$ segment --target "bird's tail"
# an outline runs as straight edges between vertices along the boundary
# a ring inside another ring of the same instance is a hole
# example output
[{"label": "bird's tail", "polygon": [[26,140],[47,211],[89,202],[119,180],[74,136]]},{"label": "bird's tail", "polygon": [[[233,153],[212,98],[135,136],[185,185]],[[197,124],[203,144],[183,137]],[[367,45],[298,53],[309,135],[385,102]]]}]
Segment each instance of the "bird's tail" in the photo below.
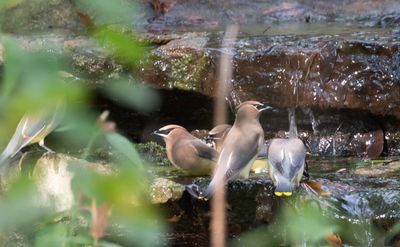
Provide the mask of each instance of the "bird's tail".
[{"label": "bird's tail", "polygon": [[278,179],[276,185],[274,193],[277,196],[283,196],[281,195],[287,196],[291,196],[292,194],[293,188],[290,182],[283,179],[283,178],[279,178],[281,179]]},{"label": "bird's tail", "polygon": [[289,121],[290,125],[289,132],[289,138],[296,138],[298,137],[298,133],[297,128],[295,117],[295,108],[290,108],[288,109],[289,117]]}]

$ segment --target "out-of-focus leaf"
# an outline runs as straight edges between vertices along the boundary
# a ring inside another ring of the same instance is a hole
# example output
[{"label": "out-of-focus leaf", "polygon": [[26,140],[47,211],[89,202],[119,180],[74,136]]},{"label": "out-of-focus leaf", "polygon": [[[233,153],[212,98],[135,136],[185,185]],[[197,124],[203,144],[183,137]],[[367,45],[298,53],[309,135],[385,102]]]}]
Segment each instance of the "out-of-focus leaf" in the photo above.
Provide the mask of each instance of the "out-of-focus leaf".
[{"label": "out-of-focus leaf", "polygon": [[122,246],[118,244],[105,241],[102,241],[98,244],[102,247],[122,247]]},{"label": "out-of-focus leaf", "polygon": [[[3,73],[4,73],[1,93],[3,97],[9,97],[10,94],[16,83],[18,77],[19,66],[24,67],[23,61],[21,57],[23,57],[23,53],[16,41],[17,40],[7,37],[3,37],[1,40],[3,44],[3,51],[4,61],[7,61],[4,65],[4,69]],[[18,66],[15,65],[19,63]]]},{"label": "out-of-focus leaf", "polygon": [[112,55],[116,57],[123,63],[130,65],[134,65],[139,59],[143,57],[144,53],[144,49],[129,33],[125,33],[121,30],[117,28],[102,28],[95,31],[94,35],[97,39],[104,47],[105,51]]},{"label": "out-of-focus leaf", "polygon": [[159,97],[156,91],[148,87],[138,83],[132,81],[126,80],[121,80],[117,81],[111,81],[106,84],[104,90],[107,95],[111,98],[121,103],[126,106],[133,108],[140,111],[149,111],[154,110],[158,107],[160,102]]},{"label": "out-of-focus leaf", "polygon": [[66,243],[68,231],[67,226],[63,224],[56,224],[41,230],[36,237],[35,244],[35,246],[40,247],[47,247],[62,246]]},{"label": "out-of-focus leaf", "polygon": [[65,68],[66,64],[63,59],[45,51],[39,51],[31,52],[23,49],[19,44],[18,40],[6,37],[3,37],[4,47],[4,73],[3,82],[1,90],[2,104],[2,111],[15,115],[15,113],[40,110],[48,106],[52,106],[62,98],[68,103],[72,101],[82,100],[84,97],[82,85],[76,83],[66,82],[64,78],[60,75],[59,71]]},{"label": "out-of-focus leaf", "polygon": [[[135,172],[131,167],[122,167],[116,174],[110,175],[101,175],[91,170],[81,168],[77,168],[72,184],[73,190],[77,196],[88,198],[95,198],[98,204],[107,203],[112,210],[109,221],[111,226],[118,226],[118,236],[121,236],[121,241],[127,244],[125,246],[153,246],[157,245],[156,241],[160,233],[164,231],[165,227],[162,222],[159,222],[157,213],[149,202],[147,189],[149,189],[144,175],[140,170]],[[86,200],[86,204],[91,203]]]},{"label": "out-of-focus leaf", "polygon": [[6,8],[4,9],[16,7],[18,5],[26,1],[27,0],[4,0],[0,1],[0,10],[1,12],[2,8]]},{"label": "out-of-focus leaf", "polygon": [[[134,147],[131,142],[121,135],[117,133],[108,133],[105,135],[107,140],[112,146],[115,150],[117,152],[123,156],[123,160],[120,162],[129,162],[132,163],[128,165],[132,165],[142,167],[143,165],[140,157],[138,153]],[[122,165],[126,165],[128,164],[124,164]]]},{"label": "out-of-focus leaf", "polygon": [[282,245],[282,241],[281,243],[276,237],[280,235],[280,232],[277,232],[267,227],[261,227],[257,229],[244,234],[239,239],[232,241],[232,246],[237,247],[247,246],[262,247],[273,247]]},{"label": "out-of-focus leaf", "polygon": [[106,1],[92,0],[75,0],[75,2],[80,9],[89,15],[93,18],[96,25],[103,25],[112,24],[127,25],[131,24],[135,15],[135,7],[133,1],[121,0]]},{"label": "out-of-focus leaf", "polygon": [[5,195],[2,195],[2,199],[0,202],[0,210],[1,214],[0,221],[0,231],[6,231],[13,228],[22,226],[30,223],[41,218],[44,214],[52,212],[49,208],[44,208],[37,205],[36,201],[38,197],[37,194],[34,183],[30,180],[24,177],[18,180],[12,185]]},{"label": "out-of-focus leaf", "polygon": [[135,205],[141,205],[147,202],[146,193],[147,184],[145,178],[142,173],[133,169],[133,167],[123,167],[116,174],[110,175],[102,175],[89,169],[77,168],[74,178],[72,181],[72,189],[77,195],[82,194],[89,198],[94,198],[98,204],[109,203],[112,208],[119,207],[119,211],[121,212],[126,210],[133,214],[136,212],[130,212]]},{"label": "out-of-focus leaf", "polygon": [[287,229],[288,236],[291,242],[295,245],[300,243],[304,241],[314,244],[318,243],[324,240],[327,235],[338,230],[336,226],[331,222],[327,218],[320,210],[311,204],[303,203],[296,208],[288,207],[285,208],[282,222],[284,222],[281,226]]},{"label": "out-of-focus leaf", "polygon": [[298,198],[291,198],[286,201],[281,201],[280,206],[281,212],[278,216],[275,223],[271,223],[268,227],[263,227],[245,234],[237,240],[233,242],[233,246],[301,246],[305,245],[310,246],[322,246],[326,245],[326,238],[338,230],[337,225],[329,220],[328,216],[323,214],[321,210],[308,202],[306,203],[302,202],[293,204]]},{"label": "out-of-focus leaf", "polygon": [[120,216],[121,217],[115,217],[114,220],[119,225],[123,226],[123,238],[125,243],[130,246],[140,246],[147,247],[156,246],[160,246],[164,244],[161,239],[159,234],[166,231],[166,227],[163,222],[157,221],[154,214],[152,215],[144,212],[133,217],[128,217],[124,218]]}]

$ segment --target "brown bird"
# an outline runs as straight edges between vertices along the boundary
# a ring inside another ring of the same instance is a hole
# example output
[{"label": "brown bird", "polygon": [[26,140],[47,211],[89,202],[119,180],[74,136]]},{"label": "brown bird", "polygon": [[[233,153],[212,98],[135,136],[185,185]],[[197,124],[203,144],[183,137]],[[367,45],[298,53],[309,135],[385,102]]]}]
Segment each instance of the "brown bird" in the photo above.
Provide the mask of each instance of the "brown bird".
[{"label": "brown bird", "polygon": [[199,198],[207,200],[211,197],[217,184],[224,180],[227,181],[240,177],[247,178],[249,174],[250,168],[257,156],[264,141],[264,132],[259,122],[260,113],[270,107],[256,101],[247,101],[242,103],[237,107],[236,118],[234,123],[231,129],[226,136],[218,161],[217,169],[205,193],[200,195]]},{"label": "brown bird", "polygon": [[168,158],[174,166],[190,175],[210,175],[212,172],[218,158],[219,154],[218,152],[199,139],[190,134],[186,129],[178,125],[166,125],[153,133],[162,137],[166,144],[166,149]]},{"label": "brown bird", "polygon": [[210,143],[212,147],[219,152],[221,152],[223,144],[228,133],[232,127],[231,125],[227,124],[216,125],[213,129],[212,128],[209,132],[206,138],[206,141],[209,145]]},{"label": "brown bird", "polygon": [[289,122],[290,120],[289,138],[287,139],[280,138],[272,139],[269,145],[268,152],[269,170],[269,174],[275,186],[275,196],[291,196],[294,188],[299,186],[306,164],[305,160],[306,152],[304,144],[297,136],[297,128],[295,122],[295,109],[289,109]]}]

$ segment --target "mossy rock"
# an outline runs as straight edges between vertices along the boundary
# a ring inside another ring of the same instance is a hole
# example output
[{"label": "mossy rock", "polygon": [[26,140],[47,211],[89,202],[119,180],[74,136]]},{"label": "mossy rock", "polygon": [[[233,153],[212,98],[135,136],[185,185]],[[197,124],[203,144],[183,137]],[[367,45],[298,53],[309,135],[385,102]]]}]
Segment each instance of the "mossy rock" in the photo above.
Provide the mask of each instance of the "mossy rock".
[{"label": "mossy rock", "polygon": [[160,166],[170,166],[172,165],[167,156],[165,147],[164,147],[160,145],[155,142],[148,142],[146,143],[140,143],[136,144],[137,151],[138,151],[143,159],[152,164]]},{"label": "mossy rock", "polygon": [[155,178],[152,182],[150,188],[150,198],[152,203],[156,204],[165,203],[169,201],[174,201],[179,199],[182,197],[184,190],[185,192],[185,187],[181,184],[179,184],[171,180],[163,178]]}]

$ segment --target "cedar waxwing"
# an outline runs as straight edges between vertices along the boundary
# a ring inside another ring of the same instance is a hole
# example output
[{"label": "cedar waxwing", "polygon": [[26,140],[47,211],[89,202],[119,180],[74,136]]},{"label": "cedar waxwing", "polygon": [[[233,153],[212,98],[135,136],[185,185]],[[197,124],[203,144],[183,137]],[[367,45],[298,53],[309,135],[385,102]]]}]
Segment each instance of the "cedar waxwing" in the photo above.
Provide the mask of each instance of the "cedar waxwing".
[{"label": "cedar waxwing", "polygon": [[216,126],[212,129],[209,132],[206,138],[207,143],[210,143],[214,149],[218,151],[220,153],[225,139],[232,126],[228,124],[222,124]]},{"label": "cedar waxwing", "polygon": [[268,152],[269,170],[269,174],[275,186],[275,196],[282,196],[282,194],[286,196],[291,196],[294,188],[298,187],[304,171],[306,162],[305,163],[306,149],[302,141],[297,136],[297,128],[295,122],[295,114],[294,109],[290,109],[289,112],[290,127],[289,134],[289,138],[287,139],[280,138],[272,139],[269,145]]},{"label": "cedar waxwing", "polygon": [[61,99],[52,110],[47,109],[33,114],[25,114],[19,123],[13,136],[3,152],[0,156],[0,165],[6,160],[15,156],[21,149],[30,144],[39,143],[40,146],[47,150],[47,152],[53,152],[52,150],[45,146],[44,141],[45,137],[55,129],[59,124],[63,115],[64,115],[65,107],[64,103]]},{"label": "cedar waxwing", "polygon": [[186,129],[178,125],[166,125],[153,133],[160,136],[162,136],[166,144],[166,149],[168,158],[174,166],[190,175],[210,175],[215,165],[219,155],[217,151],[210,147],[204,142],[190,134]]},{"label": "cedar waxwing", "polygon": [[[207,137],[206,138],[206,142],[219,152],[221,152],[222,147],[225,139],[229,131],[232,127],[231,125],[226,124],[216,125],[213,129],[212,128],[209,132]],[[251,167],[251,171],[255,173],[260,173],[266,170],[267,164],[268,164],[267,159],[267,145],[263,144],[260,149],[259,153],[256,159],[253,163]]]},{"label": "cedar waxwing", "polygon": [[238,106],[235,121],[231,129],[226,136],[218,161],[217,169],[209,185],[204,194],[200,194],[199,198],[207,200],[211,197],[214,192],[215,186],[223,180],[228,181],[238,177],[248,178],[250,168],[257,156],[261,146],[264,142],[264,132],[259,122],[259,116],[262,111],[271,108],[256,101],[247,101],[242,103]]}]

